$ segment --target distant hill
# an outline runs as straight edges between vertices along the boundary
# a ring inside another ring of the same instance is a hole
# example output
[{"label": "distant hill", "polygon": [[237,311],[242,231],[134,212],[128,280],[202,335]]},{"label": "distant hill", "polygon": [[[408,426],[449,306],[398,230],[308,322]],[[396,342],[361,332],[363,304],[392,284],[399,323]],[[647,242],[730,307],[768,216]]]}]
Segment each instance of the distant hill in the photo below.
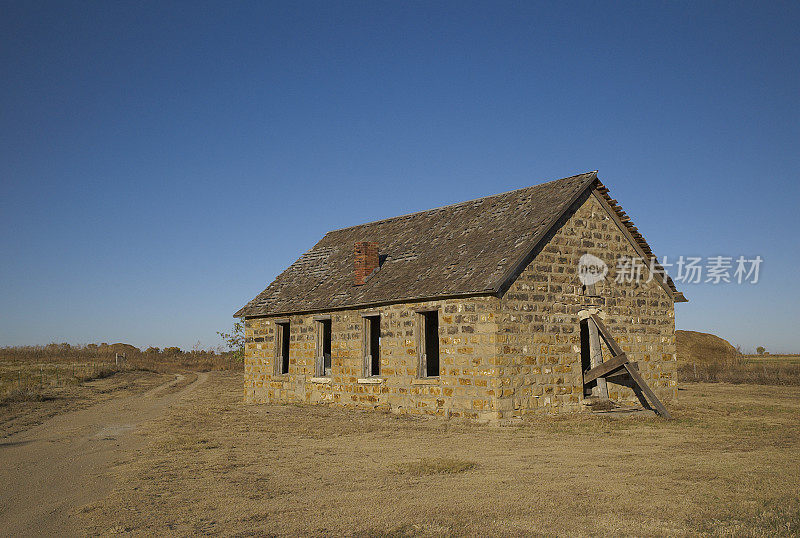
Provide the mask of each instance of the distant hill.
[{"label": "distant hill", "polygon": [[738,355],[737,350],[727,341],[717,336],[712,334],[693,331],[676,330],[676,338],[677,358],[680,363],[715,363],[725,359],[729,359]]},{"label": "distant hill", "polygon": [[107,346],[107,348],[110,352],[123,354],[130,353],[141,353],[140,349],[132,345],[124,343],[116,343]]}]

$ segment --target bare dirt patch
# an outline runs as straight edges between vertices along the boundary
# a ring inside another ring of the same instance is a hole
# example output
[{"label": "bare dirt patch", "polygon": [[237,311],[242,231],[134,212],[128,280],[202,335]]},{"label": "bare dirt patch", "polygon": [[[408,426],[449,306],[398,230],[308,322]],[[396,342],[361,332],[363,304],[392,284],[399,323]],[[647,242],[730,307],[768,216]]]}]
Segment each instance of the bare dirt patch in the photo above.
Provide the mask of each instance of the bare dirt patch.
[{"label": "bare dirt patch", "polygon": [[83,382],[67,383],[61,386],[24,386],[20,389],[13,389],[6,393],[0,403],[0,439],[28,430],[54,416],[87,407],[116,398],[140,394],[175,377],[172,375],[138,371],[125,371]]},{"label": "bare dirt patch", "polygon": [[[11,535],[52,535],[67,536],[84,534],[74,518],[76,509],[92,501],[101,499],[112,490],[114,484],[107,472],[116,459],[126,457],[147,440],[136,432],[140,425],[156,417],[182,396],[204,382],[207,374],[200,374],[191,385],[183,385],[180,391],[154,389],[144,392],[144,388],[152,387],[153,375],[129,372],[130,379],[109,377],[95,382],[92,389],[79,400],[82,408],[69,410],[48,408],[43,411],[35,406],[21,415],[21,419],[42,421],[40,425],[25,429],[0,441],[0,456],[3,464],[0,468],[0,530]],[[178,375],[174,387],[184,380],[184,376]]]},{"label": "bare dirt patch", "polygon": [[[675,421],[640,416],[622,420],[596,416],[541,417],[512,427],[491,427],[436,420],[414,419],[376,412],[303,405],[242,405],[240,375],[214,371],[202,389],[195,390],[141,429],[148,442],[117,461],[112,470],[118,486],[105,498],[88,505],[76,515],[87,533],[269,535],[509,535],[687,535],[691,534],[764,536],[797,534],[800,520],[800,388],[693,383],[680,391],[681,401],[670,405]],[[401,469],[459,468],[453,462],[471,466],[458,472],[397,472]]]}]

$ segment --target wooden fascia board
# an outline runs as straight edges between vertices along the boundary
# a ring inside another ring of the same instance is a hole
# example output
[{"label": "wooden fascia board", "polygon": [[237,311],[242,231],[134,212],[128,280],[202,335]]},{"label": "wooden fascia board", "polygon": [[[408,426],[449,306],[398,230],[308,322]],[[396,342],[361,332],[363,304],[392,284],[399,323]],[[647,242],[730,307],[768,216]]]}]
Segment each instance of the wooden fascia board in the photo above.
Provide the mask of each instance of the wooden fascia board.
[{"label": "wooden fascia board", "polygon": [[[594,188],[591,194],[601,205],[620,231],[637,253],[642,259],[649,262],[650,257],[645,252],[633,236],[626,225],[622,222],[616,211],[612,208],[601,194]],[[677,293],[671,289],[662,275],[658,273],[654,273],[653,278],[667,293],[675,302]],[[657,257],[653,254],[652,257],[658,263]],[[682,297],[681,292],[676,292]],[[650,271],[649,264],[647,268]]]}]

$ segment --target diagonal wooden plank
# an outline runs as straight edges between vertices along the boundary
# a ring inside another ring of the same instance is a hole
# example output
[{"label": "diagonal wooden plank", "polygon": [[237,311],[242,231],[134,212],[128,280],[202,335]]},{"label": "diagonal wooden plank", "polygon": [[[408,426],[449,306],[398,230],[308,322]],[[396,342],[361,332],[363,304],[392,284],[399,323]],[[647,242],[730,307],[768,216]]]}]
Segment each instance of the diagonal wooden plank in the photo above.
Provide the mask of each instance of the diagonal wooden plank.
[{"label": "diagonal wooden plank", "polygon": [[642,391],[640,387],[632,377],[628,376],[629,385],[625,385],[633,390],[636,396],[644,408],[648,410],[651,410],[657,413],[650,404]]},{"label": "diagonal wooden plank", "polygon": [[[634,383],[634,390],[642,405],[648,408],[652,408],[658,414],[666,418],[671,418],[671,416],[665,407],[656,396],[644,380],[636,368],[632,367],[627,360],[623,366]],[[600,318],[595,313],[590,316],[596,325],[601,336],[611,351],[618,356],[624,355],[622,350]]]},{"label": "diagonal wooden plank", "polygon": [[[626,368],[622,367],[611,374],[606,376],[605,379],[609,382],[624,386],[632,389],[640,403],[645,409],[653,410],[653,406],[649,403],[640,386],[631,376]],[[636,362],[629,362],[626,366],[639,370]]]},{"label": "diagonal wooden plank", "polygon": [[596,379],[604,376],[624,366],[629,360],[627,356],[623,352],[621,355],[615,356],[599,365],[584,372],[583,376],[584,384],[588,383]]},{"label": "diagonal wooden plank", "polygon": [[[603,377],[609,382],[610,382],[627,386],[631,384],[632,381],[626,369],[622,368]],[[631,367],[638,369],[638,363],[632,361],[629,363]]]},{"label": "diagonal wooden plank", "polygon": [[636,383],[647,398],[657,414],[666,418],[672,418],[667,410],[643,379],[637,369],[633,368],[629,364],[625,364],[624,367],[632,378]]},{"label": "diagonal wooden plank", "polygon": [[611,335],[609,331],[597,314],[591,314],[590,317],[595,323],[599,331],[601,336],[612,353],[613,355],[617,356],[623,354],[623,351],[616,341]]}]

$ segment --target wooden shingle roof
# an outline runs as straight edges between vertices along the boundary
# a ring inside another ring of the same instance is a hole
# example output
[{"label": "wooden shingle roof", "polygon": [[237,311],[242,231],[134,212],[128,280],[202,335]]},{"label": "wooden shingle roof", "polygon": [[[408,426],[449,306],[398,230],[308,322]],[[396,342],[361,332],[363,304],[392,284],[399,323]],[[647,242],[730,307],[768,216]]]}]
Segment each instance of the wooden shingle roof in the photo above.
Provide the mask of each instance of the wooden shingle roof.
[{"label": "wooden shingle roof", "polygon": [[[559,218],[588,188],[600,185],[595,171],[521,189],[447,206],[328,232],[319,242],[282,273],[261,293],[235,313],[234,318],[322,311],[382,304],[458,296],[500,294],[507,282],[527,265],[526,258]],[[362,285],[354,285],[354,243],[365,241],[378,242],[381,261],[380,268]]]}]

